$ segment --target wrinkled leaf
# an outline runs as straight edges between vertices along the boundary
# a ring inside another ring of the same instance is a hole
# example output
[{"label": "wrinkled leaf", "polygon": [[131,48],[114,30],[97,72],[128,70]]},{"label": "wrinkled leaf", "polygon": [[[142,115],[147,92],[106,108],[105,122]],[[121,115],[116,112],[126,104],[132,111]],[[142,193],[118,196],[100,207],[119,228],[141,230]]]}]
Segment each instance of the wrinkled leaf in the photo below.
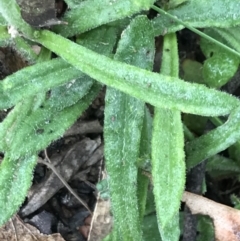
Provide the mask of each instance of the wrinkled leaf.
[{"label": "wrinkled leaf", "polygon": [[217,241],[239,241],[239,235],[240,215],[240,211],[232,208],[228,206],[215,202],[199,195],[187,192],[184,193],[182,200],[190,209],[192,214],[198,214],[210,216],[214,223],[215,239]]}]

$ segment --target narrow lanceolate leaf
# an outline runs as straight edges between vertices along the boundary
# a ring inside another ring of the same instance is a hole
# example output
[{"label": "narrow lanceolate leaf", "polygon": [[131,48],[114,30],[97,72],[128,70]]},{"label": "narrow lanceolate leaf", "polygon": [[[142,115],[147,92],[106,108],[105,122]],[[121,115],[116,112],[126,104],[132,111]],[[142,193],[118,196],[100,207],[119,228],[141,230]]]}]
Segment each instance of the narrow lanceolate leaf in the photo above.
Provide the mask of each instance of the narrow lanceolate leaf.
[{"label": "narrow lanceolate leaf", "polygon": [[[1,150],[6,155],[0,166],[0,225],[4,224],[18,209],[22,203],[30,186],[32,177],[32,171],[36,163],[36,157],[34,154],[47,147],[49,143],[62,135],[67,128],[69,128],[78,117],[90,104],[100,91],[101,85],[97,83],[92,85],[93,81],[86,77],[79,81],[72,82],[67,85],[55,88],[50,95],[47,96],[46,100],[41,99],[40,103],[36,96],[29,96],[16,105],[15,107],[0,125],[0,146]],[[97,39],[93,42],[92,36],[88,38],[89,48],[99,48],[98,41],[110,41],[105,53],[111,54],[115,41],[114,37],[107,38],[111,31],[104,35],[102,39]],[[46,76],[44,74],[39,78],[37,84],[41,85]],[[9,85],[4,86],[11,88],[11,80]],[[56,100],[57,94],[61,101]],[[57,75],[52,81],[57,80]],[[26,71],[26,78],[29,77]],[[46,70],[42,69],[42,73]]]},{"label": "narrow lanceolate leaf", "polygon": [[[154,193],[159,230],[163,241],[175,241],[179,240],[180,231],[179,224],[179,211],[181,198],[184,190],[185,178],[184,145],[184,137],[180,111],[159,108],[155,108],[154,112],[152,142],[152,179],[154,187],[153,191]],[[162,60],[161,72],[173,76],[178,76],[179,67],[178,58],[177,40],[175,34],[169,34],[164,37],[163,53]]]},{"label": "narrow lanceolate leaf", "polygon": [[29,64],[33,64],[36,63],[37,58],[37,54],[34,51],[32,47],[26,40],[19,36],[11,40],[11,44],[10,45],[24,60],[28,61]]},{"label": "narrow lanceolate leaf", "polygon": [[[240,2],[237,0],[200,0],[202,1],[194,0],[190,0],[185,3],[181,5],[174,9],[169,10],[168,12],[173,15],[185,22],[193,27],[199,28],[212,27],[217,27],[226,28],[235,26],[240,24],[240,14],[238,10],[240,7]],[[185,27],[177,22],[174,22],[166,16],[161,14],[153,20],[153,24],[156,36],[167,32],[168,33],[177,31]]]},{"label": "narrow lanceolate leaf", "polygon": [[[49,143],[63,135],[64,131],[71,126],[74,122],[90,104],[96,96],[101,87],[97,82],[93,87],[93,80],[88,76],[83,75],[79,70],[73,69],[76,74],[79,73],[82,77],[75,79],[68,83],[52,89],[50,94],[47,99],[41,104],[41,108],[37,108],[30,114],[23,116],[23,119],[16,118],[15,122],[10,125],[8,116],[0,125],[0,136],[7,137],[7,142],[4,146],[4,151],[8,150],[12,153],[11,155],[16,158],[19,156],[38,152],[42,149],[46,148]],[[114,34],[115,32],[114,28],[101,28],[101,30],[93,30],[92,33],[85,34],[84,38],[80,42],[94,49],[98,49],[99,52],[104,51],[105,54],[111,54],[116,38]],[[58,76],[52,76],[52,82],[58,81],[57,77],[62,78],[60,75],[61,71],[58,69],[59,73]],[[40,81],[45,79],[44,74],[41,79],[40,72],[39,74],[38,84],[42,85]],[[106,46],[102,47],[101,41],[109,43]],[[20,125],[15,125],[17,120]],[[46,72],[51,72],[48,68]],[[71,73],[66,73],[66,76]]]},{"label": "narrow lanceolate leaf", "polygon": [[[81,114],[91,103],[97,95],[101,88],[102,87],[97,86],[93,86],[89,92],[89,88],[80,94],[85,94],[85,96],[77,102],[70,106],[57,110],[53,107],[48,108],[47,104],[41,108],[40,108],[27,117],[25,119],[21,124],[19,130],[10,130],[12,138],[11,148],[7,151],[11,152],[11,157],[17,158],[23,156],[27,154],[34,154],[45,148],[54,140],[62,136],[65,131],[72,125]],[[21,143],[26,143],[22,146]],[[68,104],[68,101],[65,102]]]},{"label": "narrow lanceolate leaf", "polygon": [[131,16],[143,10],[148,10],[154,2],[154,0],[140,0],[136,1],[124,0],[119,1],[105,0],[97,1],[99,0],[86,0],[88,1],[83,1],[74,9],[72,9],[64,15],[63,21],[65,21],[69,24],[65,25],[57,27],[56,26],[56,30],[62,35],[67,37],[82,33],[101,25]]},{"label": "narrow lanceolate leaf", "polygon": [[[112,209],[114,217],[114,228],[118,230],[119,235],[121,235],[122,239],[127,241],[142,240],[141,223],[139,219],[137,192],[137,168],[136,164],[139,154],[140,139],[144,113],[144,102],[134,98],[116,89],[108,87],[106,96],[105,117],[104,128],[105,150],[106,165],[107,171],[110,177],[109,181]],[[122,33],[115,58],[144,68],[152,69],[154,53],[154,39],[150,21],[144,16],[139,16],[132,20],[126,30]]]},{"label": "narrow lanceolate leaf", "polygon": [[[152,118],[149,111],[147,107],[145,105],[145,110],[142,129],[141,134],[140,148],[139,159],[137,164],[139,165],[143,164],[145,168],[149,168],[148,172],[149,171],[151,167],[150,161],[151,157],[151,149],[152,129]],[[142,221],[145,213],[147,198],[149,183],[149,177],[148,177],[143,173],[143,169],[139,168],[138,171],[137,192],[139,215],[140,221]]]},{"label": "narrow lanceolate leaf", "polygon": [[[109,86],[113,87],[133,96],[153,105],[162,108],[178,109],[183,112],[207,116],[212,116],[225,115],[231,112],[234,108],[240,104],[238,99],[228,94],[217,91],[198,84],[191,84],[174,77],[167,76],[162,74],[158,74],[123,63],[98,54],[90,50],[76,44],[60,36],[46,30],[39,32],[39,36],[36,40],[60,56],[75,67],[95,79]],[[62,51],[63,47],[69,51]]]},{"label": "narrow lanceolate leaf", "polygon": [[16,0],[10,0],[12,1],[5,0],[1,0],[0,3],[0,16],[1,14],[7,23],[7,25],[13,27],[23,33],[30,38],[33,37],[33,29],[23,20],[21,15],[19,6],[17,5]]},{"label": "narrow lanceolate leaf", "polygon": [[[48,145],[54,137],[58,137],[63,134],[64,129],[61,127],[68,128],[79,115],[76,111],[72,121],[72,114],[70,115],[71,111],[67,112],[66,120],[62,125],[63,120],[59,119],[61,115],[62,110],[66,111],[67,108],[77,103],[81,98],[87,94],[93,84],[93,80],[86,76],[82,78],[78,79],[74,82],[54,89],[51,96],[49,97],[47,101],[42,100],[41,108],[33,103],[38,103],[38,98],[31,96],[23,100],[23,104],[20,110],[20,115],[15,116],[19,111],[19,103],[0,125],[0,136],[4,137],[0,141],[0,146],[5,153],[9,148],[13,154],[21,156],[31,150],[35,153]],[[28,111],[24,111],[29,104],[31,112]],[[60,124],[59,128],[55,129],[57,126],[56,122]],[[22,144],[25,138],[26,139],[23,146]],[[14,145],[18,151],[14,150]],[[45,98],[44,91],[42,96]],[[87,102],[87,105],[91,104]],[[55,119],[57,115],[58,119]],[[84,105],[85,103],[80,104]]]},{"label": "narrow lanceolate leaf", "polygon": [[6,150],[10,148],[12,141],[13,143],[12,132],[14,132],[15,133],[20,127],[25,118],[30,115],[36,102],[33,96],[32,97],[22,101],[17,104],[13,110],[11,110],[7,117],[0,124],[0,151],[2,152],[6,152]]},{"label": "narrow lanceolate leaf", "polygon": [[[21,99],[25,99],[35,94],[44,93],[49,90],[60,85],[70,82],[65,89],[68,90],[71,85],[76,82],[77,79],[81,78],[81,81],[85,81],[87,86],[89,84],[84,78],[83,73],[64,61],[64,60],[58,58],[33,65],[23,69],[7,77],[2,81],[0,83],[0,109],[4,109],[9,108],[18,103]],[[78,41],[79,43],[103,54],[107,55],[111,53],[116,40],[117,34],[116,28],[110,27],[101,27],[101,28],[87,33],[81,36],[81,40]],[[60,104],[59,100],[56,104]],[[84,83],[82,83],[83,88]]]},{"label": "narrow lanceolate leaf", "polygon": [[180,205],[180,201],[184,189],[185,177],[184,153],[183,148],[184,144],[183,139],[183,133],[180,114],[178,111],[166,110],[162,110],[154,119],[154,124],[152,144],[152,175],[153,179],[155,200],[160,232],[163,240],[177,240],[180,233],[178,226],[178,213]]},{"label": "narrow lanceolate leaf", "polygon": [[12,159],[7,156],[6,155],[0,166],[0,225],[1,226],[13,216],[18,210],[20,206],[23,202],[26,196],[27,192],[31,185],[33,169],[36,166],[37,156],[32,156],[24,158],[18,160]]},{"label": "narrow lanceolate leaf", "polygon": [[43,93],[52,88],[60,85],[69,81],[76,79],[81,76],[84,76],[81,72],[62,60],[60,59],[53,59],[55,60],[48,61],[31,66],[23,69],[7,77],[2,81],[0,83],[0,109],[8,108],[11,107],[17,103],[22,99],[24,99],[32,95],[38,94],[39,92]]},{"label": "narrow lanceolate leaf", "polygon": [[239,34],[240,27],[238,26],[230,28],[213,28],[209,31],[212,31],[218,33],[227,43],[227,44],[235,49],[239,52],[240,52],[240,42],[239,44],[240,36],[240,32]]},{"label": "narrow lanceolate leaf", "polygon": [[240,140],[240,130],[239,126],[240,122],[240,107],[237,107],[230,115],[228,121],[222,125],[206,134],[200,137],[193,140],[186,144],[186,154],[187,158],[186,162],[188,168],[191,168],[198,164],[205,159],[214,155],[226,149],[232,145],[236,142]]}]

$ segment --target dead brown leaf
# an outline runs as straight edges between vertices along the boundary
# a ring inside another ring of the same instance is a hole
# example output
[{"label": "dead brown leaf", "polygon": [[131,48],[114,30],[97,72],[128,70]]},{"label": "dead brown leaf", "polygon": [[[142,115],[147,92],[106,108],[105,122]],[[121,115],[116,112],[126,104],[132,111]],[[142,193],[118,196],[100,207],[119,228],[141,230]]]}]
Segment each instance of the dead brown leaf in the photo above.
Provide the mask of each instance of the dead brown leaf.
[{"label": "dead brown leaf", "polygon": [[215,232],[215,237],[216,241],[240,241],[240,211],[230,207],[213,201],[203,197],[202,196],[187,192],[184,192],[182,199],[190,209],[193,214],[197,214],[208,215],[213,219]]},{"label": "dead brown leaf", "polygon": [[110,212],[110,200],[102,200],[100,197],[97,201],[93,215],[93,216],[90,228],[90,232],[88,237],[88,241],[100,241],[107,236],[110,232],[112,228],[113,222],[113,218]]},{"label": "dead brown leaf", "polygon": [[[104,238],[110,233],[113,226],[113,217],[111,213],[111,206],[110,199],[106,200],[101,199],[99,192],[98,194],[97,201],[95,207],[92,218],[88,220],[85,220],[85,224],[90,223],[90,228],[88,237],[87,241],[100,241]],[[106,179],[107,178],[107,174],[106,170],[100,171],[100,173],[103,174],[98,177],[100,182],[100,179]]]},{"label": "dead brown leaf", "polygon": [[0,229],[0,240],[3,241],[64,241],[64,240],[60,234],[45,235],[40,233],[38,229],[28,224],[23,223],[19,218],[16,217],[12,219],[2,227]]}]

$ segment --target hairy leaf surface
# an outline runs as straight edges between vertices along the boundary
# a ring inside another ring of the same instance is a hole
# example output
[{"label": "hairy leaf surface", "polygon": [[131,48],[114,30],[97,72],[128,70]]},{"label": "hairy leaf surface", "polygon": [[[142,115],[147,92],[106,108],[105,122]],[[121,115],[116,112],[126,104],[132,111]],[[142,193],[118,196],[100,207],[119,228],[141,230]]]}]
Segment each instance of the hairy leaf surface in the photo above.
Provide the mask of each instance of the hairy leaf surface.
[{"label": "hairy leaf surface", "polygon": [[[150,72],[146,70],[138,68],[134,66],[123,63],[98,54],[90,50],[76,44],[60,36],[45,30],[41,32],[37,41],[56,53],[68,62],[83,72],[95,79],[109,86],[113,87],[153,105],[162,108],[171,108],[178,109],[183,112],[208,116],[212,116],[225,115],[231,112],[239,103],[238,99],[228,94],[217,91],[198,84],[193,84],[187,83],[177,78]],[[69,50],[66,52],[62,51],[63,46]]]},{"label": "hairy leaf surface", "polygon": [[[136,164],[139,154],[140,140],[144,114],[144,102],[143,102],[116,89],[108,87],[106,95],[105,118],[104,127],[105,151],[106,165],[107,171],[110,177],[109,180],[112,208],[114,216],[114,226],[122,236],[122,240],[142,240],[141,223],[139,217],[137,194],[137,176],[138,172]],[[154,50],[154,37],[150,22],[145,16],[139,16],[132,20],[129,26],[123,32],[114,58],[122,61],[136,65],[142,68],[146,68],[151,69],[153,64]]]},{"label": "hairy leaf surface", "polygon": [[62,35],[67,37],[72,36],[76,34],[82,33],[94,28],[100,26],[104,24],[128,17],[129,17],[143,10],[148,10],[154,2],[154,0],[139,0],[135,1],[129,0],[123,0],[119,1],[105,0],[97,1],[99,0],[87,0],[80,3],[77,8],[71,10],[64,16],[63,21],[66,21],[69,25],[56,27],[56,31],[57,31]]},{"label": "hairy leaf surface", "polygon": [[[185,180],[184,143],[184,137],[180,111],[159,108],[155,108],[154,111],[153,127],[152,142],[152,178],[154,187],[153,191],[154,193],[159,230],[163,241],[169,241],[167,240],[175,241],[179,240],[180,231],[179,224],[179,211],[182,194],[184,190]],[[179,70],[178,52],[176,34],[170,34],[165,36],[164,35],[163,54],[162,58],[161,73],[162,73],[177,77]]]},{"label": "hairy leaf surface", "polygon": [[26,194],[31,185],[33,169],[36,166],[37,156],[33,156],[22,158],[18,160],[9,158],[7,155],[1,163],[0,168],[0,227],[13,216],[23,202],[26,196]]},{"label": "hairy leaf surface", "polygon": [[[240,7],[240,2],[237,0],[189,0],[176,8],[168,11],[171,15],[175,16],[183,21],[193,27],[199,28],[212,27],[219,27],[223,28],[232,27],[240,24],[240,13],[238,10]],[[161,14],[153,20],[153,24],[155,31],[155,36],[159,35],[177,31],[185,27],[177,22],[174,22],[165,15]]]},{"label": "hairy leaf surface", "polygon": [[240,108],[238,107],[231,113],[229,117],[227,122],[217,128],[202,136],[193,140],[186,144],[187,165],[188,169],[193,167],[202,161],[226,149],[240,139],[239,122],[240,124]]}]

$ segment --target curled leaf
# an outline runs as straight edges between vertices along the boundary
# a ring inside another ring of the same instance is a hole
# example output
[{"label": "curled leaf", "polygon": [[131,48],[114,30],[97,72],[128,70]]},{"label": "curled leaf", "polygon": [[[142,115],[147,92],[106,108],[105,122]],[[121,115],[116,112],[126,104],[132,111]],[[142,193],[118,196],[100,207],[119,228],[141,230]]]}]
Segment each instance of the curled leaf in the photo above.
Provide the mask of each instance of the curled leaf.
[{"label": "curled leaf", "polygon": [[213,220],[214,224],[215,234],[216,241],[239,241],[240,229],[240,211],[222,204],[213,201],[198,195],[188,192],[184,192],[182,199],[190,209],[193,214],[199,214],[206,215],[210,216]]}]

